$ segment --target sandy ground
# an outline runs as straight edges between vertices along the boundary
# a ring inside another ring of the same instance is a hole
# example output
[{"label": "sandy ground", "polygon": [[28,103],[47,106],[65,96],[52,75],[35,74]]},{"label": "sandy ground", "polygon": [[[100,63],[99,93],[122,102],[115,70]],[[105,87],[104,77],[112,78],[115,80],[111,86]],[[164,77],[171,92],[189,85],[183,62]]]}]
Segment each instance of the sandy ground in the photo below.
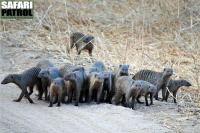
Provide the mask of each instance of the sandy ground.
[{"label": "sandy ground", "polygon": [[[101,132],[120,132],[130,132],[145,133],[143,132],[153,133],[157,132],[162,133],[180,132],[195,133],[199,132],[200,128],[200,121],[199,108],[195,108],[194,106],[185,106],[185,103],[178,103],[176,106],[172,101],[172,97],[167,103],[165,102],[154,101],[154,105],[150,107],[145,107],[147,106],[136,104],[136,110],[125,108],[121,106],[116,106],[108,104],[104,104],[96,105],[95,103],[87,104],[82,104],[78,107],[76,107],[72,104],[68,105],[62,104],[60,108],[56,107],[55,105],[50,109],[47,102],[37,100],[35,94],[37,93],[36,89],[31,96],[35,104],[30,104],[26,98],[24,98],[18,103],[11,101],[19,97],[20,91],[16,85],[12,84],[8,84],[6,85],[0,85],[0,130],[2,133],[11,132],[60,132],[81,132],[86,133]],[[34,66],[40,59],[46,58],[57,64],[56,60],[51,56],[41,52],[28,50],[23,47],[8,47],[1,40],[0,49],[0,82],[8,73],[19,73],[28,68]]]}]

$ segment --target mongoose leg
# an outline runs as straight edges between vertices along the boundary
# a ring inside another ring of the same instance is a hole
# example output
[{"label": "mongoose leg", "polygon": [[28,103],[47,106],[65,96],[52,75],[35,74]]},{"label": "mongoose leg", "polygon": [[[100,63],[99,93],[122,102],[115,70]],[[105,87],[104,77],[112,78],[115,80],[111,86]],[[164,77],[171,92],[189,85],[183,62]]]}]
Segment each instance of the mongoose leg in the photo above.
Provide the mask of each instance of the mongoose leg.
[{"label": "mongoose leg", "polygon": [[122,95],[119,93],[117,93],[112,99],[112,104],[117,105],[121,104],[120,103],[120,99],[121,101]]},{"label": "mongoose leg", "polygon": [[158,98],[158,91],[157,91],[154,97],[155,97],[156,100],[160,100]]},{"label": "mongoose leg", "polygon": [[102,92],[102,86],[101,89],[98,90],[97,95],[97,104],[100,104],[100,100]]},{"label": "mongoose leg", "polygon": [[27,93],[27,89],[24,93],[25,93],[25,95],[31,104],[32,102],[33,104],[33,102],[29,96],[28,91]]},{"label": "mongoose leg", "polygon": [[166,92],[166,98],[165,96],[166,103],[169,95],[169,91]]},{"label": "mongoose leg", "polygon": [[29,94],[28,92],[29,96],[33,93],[33,87],[35,86],[29,86]]},{"label": "mongoose leg", "polygon": [[[126,107],[131,108],[130,104],[130,100],[129,102],[130,98],[128,95],[128,92],[125,96],[126,100]],[[133,100],[133,99],[132,98],[132,100]],[[134,100],[135,100],[135,99],[134,98]]]},{"label": "mongoose leg", "polygon": [[78,90],[76,90],[76,99],[75,106],[78,106],[80,95],[80,91]]},{"label": "mongoose leg", "polygon": [[138,99],[142,96],[140,95],[138,95],[137,98],[136,98],[138,103],[140,104],[144,104],[144,102],[142,102]]},{"label": "mongoose leg", "polygon": [[150,102],[151,100],[150,105],[153,105],[153,95],[154,94],[150,93]]},{"label": "mongoose leg", "polygon": [[135,101],[136,97],[134,96],[132,96],[132,101],[131,105],[132,103],[131,107],[134,111],[135,109]]},{"label": "mongoose leg", "polygon": [[173,94],[174,98],[173,96],[174,102],[174,103],[178,103],[176,101],[176,95],[177,91],[174,91]]},{"label": "mongoose leg", "polygon": [[91,87],[89,90],[88,102],[90,103],[91,102],[92,92],[93,91]]},{"label": "mongoose leg", "polygon": [[[16,100],[12,100],[15,102],[20,102],[25,93],[23,90],[22,91],[18,99]],[[28,97],[27,96],[27,98],[28,98]]]},{"label": "mongoose leg", "polygon": [[92,56],[92,49],[90,49],[88,50],[89,56]]},{"label": "mongoose leg", "polygon": [[162,87],[162,101],[166,100],[165,99],[166,91],[167,89],[165,85]]},{"label": "mongoose leg", "polygon": [[39,92],[38,96],[38,100],[42,100],[43,91],[44,90],[40,88],[42,88],[41,84],[37,84],[36,86]]},{"label": "mongoose leg", "polygon": [[149,106],[148,101],[148,97],[149,93],[147,93],[146,92],[145,97],[146,106]]},{"label": "mongoose leg", "polygon": [[72,101],[71,102],[72,98],[72,90],[70,88],[68,92],[67,91],[68,97],[68,99],[66,103],[71,103]]},{"label": "mongoose leg", "polygon": [[62,106],[60,105],[62,94],[60,93],[58,97],[57,107],[58,107]]},{"label": "mongoose leg", "polygon": [[53,103],[53,94],[50,93],[50,103],[48,107],[52,107],[53,105],[52,101]]}]

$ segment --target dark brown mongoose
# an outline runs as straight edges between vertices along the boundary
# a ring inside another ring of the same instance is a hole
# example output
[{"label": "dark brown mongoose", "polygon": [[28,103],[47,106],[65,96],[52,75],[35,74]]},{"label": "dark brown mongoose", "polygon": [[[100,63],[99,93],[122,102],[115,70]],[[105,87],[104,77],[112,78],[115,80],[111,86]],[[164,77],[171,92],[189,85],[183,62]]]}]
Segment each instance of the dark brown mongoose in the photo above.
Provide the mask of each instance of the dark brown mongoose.
[{"label": "dark brown mongoose", "polygon": [[[135,81],[128,76],[122,76],[118,78],[115,85],[116,88],[114,96],[112,99],[112,104],[117,105],[119,105],[121,103],[121,99],[122,101],[124,94],[125,96],[125,98],[126,104],[124,105],[130,108],[135,109],[134,107],[135,105],[135,101],[137,97],[142,85],[141,81]],[[132,102],[130,102],[130,98],[132,98]]]},{"label": "dark brown mongoose", "polygon": [[140,92],[138,94],[137,98],[137,102],[142,104],[145,102],[141,102],[139,99],[143,94],[145,97],[146,106],[149,106],[148,101],[148,95],[150,95],[150,99],[151,101],[150,105],[153,105],[153,95],[156,94],[157,90],[156,86],[155,86],[152,84],[146,81],[140,80],[137,81],[141,81],[142,84]]},{"label": "dark brown mongoose", "polygon": [[[58,108],[60,105],[60,103],[62,99],[65,86],[63,78],[57,77],[59,78],[55,78],[52,82],[50,86],[50,102],[49,107],[52,107],[53,105],[53,101],[54,97],[56,99],[58,99],[57,106]],[[64,94],[65,96],[65,93]]]},{"label": "dark brown mongoose", "polygon": [[[55,67],[51,67],[48,69],[43,69],[39,72],[38,77],[42,79],[43,82],[47,83],[47,87],[50,87],[51,82],[56,78],[58,77],[62,77],[62,76],[59,70]],[[45,92],[45,101],[48,100],[47,93],[49,92]]]},{"label": "dark brown mongoose", "polygon": [[102,93],[101,98],[101,102],[105,102],[105,92],[106,90],[106,94],[108,98],[108,95],[110,92],[112,88],[112,73],[109,71],[103,71],[104,76],[104,80]]},{"label": "dark brown mongoose", "polygon": [[77,47],[76,48],[78,55],[80,55],[82,50],[88,50],[90,56],[92,56],[93,47],[94,47],[93,45],[94,41],[94,37],[90,35],[86,35],[86,37],[83,33],[77,32],[73,33],[70,35],[70,48],[72,49],[73,47]]},{"label": "dark brown mongoose", "polygon": [[107,104],[108,103],[111,103],[111,100],[115,92],[115,84],[117,79],[122,76],[128,76],[129,74],[129,65],[119,65],[119,66],[117,69],[116,67],[112,74],[112,88],[106,99]]},{"label": "dark brown mongoose", "polygon": [[[191,82],[190,84],[187,80],[172,80],[172,78],[169,82],[168,88],[171,93],[172,91],[173,95],[174,103],[176,103],[176,94],[179,88],[183,86],[187,86],[187,87],[191,86]],[[166,101],[167,101],[169,94],[168,90],[166,93]]]},{"label": "dark brown mongoose", "polygon": [[35,67],[33,67],[25,71],[21,74],[10,74],[4,78],[2,82],[1,83],[1,84],[5,84],[12,83],[16,84],[21,90],[22,91],[18,99],[13,101],[18,102],[20,102],[23,96],[25,95],[27,99],[28,99],[30,103],[33,103],[32,99],[29,96],[27,89],[27,87],[34,87],[32,86],[36,85],[39,92],[39,98],[37,99],[41,99],[43,91],[42,90],[41,84],[41,80],[42,79],[38,78],[38,75],[41,70],[42,69]]},{"label": "dark brown mongoose", "polygon": [[92,65],[92,68],[97,68],[98,70],[97,71],[99,72],[106,71],[106,68],[103,62],[101,61],[97,61],[93,63],[95,64]]},{"label": "dark brown mongoose", "polygon": [[90,102],[91,102],[92,98],[92,96],[95,97],[97,97],[97,104],[100,104],[100,101],[103,88],[104,78],[104,74],[102,73],[92,72],[94,73],[90,73],[88,76],[88,80],[86,81],[88,81],[87,85],[89,85],[85,88],[87,89],[86,92],[86,96],[87,100],[85,101]]},{"label": "dark brown mongoose", "polygon": [[133,80],[143,80],[151,83],[156,86],[158,90],[157,91],[155,95],[155,99],[158,100],[158,93],[161,89],[162,91],[162,101],[165,100],[165,97],[167,89],[166,87],[168,86],[170,79],[173,73],[173,69],[171,68],[164,68],[163,72],[156,72],[151,70],[147,70],[145,69],[141,70],[138,72],[133,76]]},{"label": "dark brown mongoose", "polygon": [[68,87],[67,87],[67,91],[68,99],[67,103],[71,103],[72,101],[73,92],[75,92],[76,99],[75,106],[78,106],[79,101],[81,92],[84,86],[84,81],[83,81],[84,79],[82,73],[79,71],[74,71],[76,72],[72,72],[67,75],[64,77],[65,85],[66,86],[70,86]]},{"label": "dark brown mongoose", "polygon": [[[41,70],[46,69],[46,70],[49,69],[50,67],[54,67],[54,66],[49,60],[42,60],[38,62],[36,66],[37,67],[43,69]],[[48,90],[47,92],[48,86],[48,81],[46,79],[42,78],[41,79],[43,91],[45,94],[45,101],[47,100]]]}]

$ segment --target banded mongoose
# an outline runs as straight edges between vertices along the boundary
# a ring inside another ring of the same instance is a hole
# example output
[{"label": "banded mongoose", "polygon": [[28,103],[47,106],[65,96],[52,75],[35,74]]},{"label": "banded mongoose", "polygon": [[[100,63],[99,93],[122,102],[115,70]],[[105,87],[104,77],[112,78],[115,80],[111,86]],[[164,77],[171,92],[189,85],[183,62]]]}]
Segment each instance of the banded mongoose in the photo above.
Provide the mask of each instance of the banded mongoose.
[{"label": "banded mongoose", "polygon": [[[190,84],[187,80],[175,80],[171,79],[169,82],[168,88],[171,93],[172,91],[173,95],[174,103],[176,103],[176,94],[179,88],[183,86],[187,86],[187,87],[191,86],[191,82]],[[169,93],[167,90],[166,97],[166,101],[167,101],[169,94]]]},{"label": "banded mongoose", "polygon": [[[54,67],[54,65],[48,60],[42,60],[38,62],[36,66],[37,67],[43,69],[41,70],[45,69],[49,69],[50,67]],[[48,90],[48,81],[46,79],[42,78],[41,79],[43,91],[45,94],[45,102],[47,99],[47,94],[48,96],[47,92],[48,94],[47,88]]]},{"label": "banded mongoose", "polygon": [[50,86],[50,102],[49,107],[52,107],[53,105],[53,99],[58,99],[57,106],[58,108],[60,105],[60,103],[62,99],[63,95],[64,94],[65,96],[65,93],[64,93],[63,93],[65,86],[63,78],[58,77],[56,78],[52,81],[52,82]]},{"label": "banded mongoose", "polygon": [[39,98],[37,99],[41,99],[43,91],[42,90],[41,84],[41,80],[42,79],[38,78],[38,75],[41,70],[42,69],[35,67],[33,67],[25,71],[21,74],[10,74],[4,78],[2,82],[1,83],[1,84],[5,84],[12,83],[16,84],[21,90],[22,91],[18,99],[17,100],[13,100],[13,101],[18,102],[20,102],[23,96],[25,95],[27,99],[28,99],[30,103],[33,103],[32,99],[29,96],[27,89],[27,87],[34,87],[36,85],[37,88],[39,92]]},{"label": "banded mongoose", "polygon": [[107,104],[108,103],[111,103],[111,100],[115,92],[115,84],[117,79],[122,76],[129,76],[129,65],[119,65],[119,67],[114,69],[112,76],[112,88],[106,99]]},{"label": "banded mongoose", "polygon": [[102,93],[101,98],[101,102],[105,102],[105,91],[107,96],[106,97],[107,99],[108,95],[110,92],[112,88],[112,73],[109,71],[103,71],[104,76],[104,80]]},{"label": "banded mongoose", "polygon": [[151,99],[150,105],[153,105],[153,95],[156,94],[157,90],[156,86],[155,86],[152,84],[146,81],[140,80],[137,81],[141,81],[142,84],[140,92],[138,94],[137,98],[137,102],[142,104],[145,102],[141,102],[139,99],[143,94],[145,96],[145,100],[146,106],[149,106],[148,101],[148,95],[150,95],[150,101]]},{"label": "banded mongoose", "polygon": [[97,99],[97,104],[100,104],[101,96],[103,88],[104,78],[104,74],[102,73],[92,72],[94,73],[90,73],[88,76],[88,80],[86,81],[88,81],[87,85],[89,85],[85,88],[87,89],[86,92],[86,96],[87,100],[85,101],[90,102],[91,102],[92,98],[92,97],[96,97]]},{"label": "banded mongoose", "polygon": [[84,81],[83,81],[84,79],[82,73],[79,71],[74,71],[76,72],[72,72],[67,75],[64,77],[65,85],[66,86],[70,86],[68,87],[67,87],[67,91],[68,99],[67,103],[71,103],[72,101],[73,92],[75,92],[76,99],[75,106],[78,106],[79,101],[81,92],[84,86]]},{"label": "banded mongoose", "polygon": [[165,97],[167,89],[166,87],[168,86],[170,79],[173,74],[173,69],[171,68],[164,68],[163,72],[156,72],[151,70],[147,70],[145,69],[141,70],[138,72],[133,76],[133,80],[144,80],[151,83],[156,86],[158,90],[157,91],[154,97],[155,97],[156,100],[158,100],[158,93],[161,89],[162,91],[162,101],[165,100]]},{"label": "banded mongoose", "polygon": [[72,49],[73,47],[77,47],[76,48],[78,55],[80,55],[82,50],[88,50],[89,55],[92,56],[93,46],[94,48],[93,44],[94,46],[94,37],[90,35],[83,35],[85,34],[78,32],[74,32],[76,33],[72,33],[70,37],[70,48]]},{"label": "banded mongoose", "polygon": [[[38,77],[42,79],[43,82],[47,83],[47,87],[50,87],[51,82],[56,78],[58,77],[62,77],[62,76],[59,70],[55,67],[51,67],[48,69],[44,69],[39,72]],[[45,101],[48,100],[47,93],[48,93],[46,90],[45,95]]]},{"label": "banded mongoose", "polygon": [[[134,107],[135,105],[135,101],[137,97],[142,85],[141,81],[135,81],[128,76],[122,76],[118,78],[115,85],[116,88],[114,96],[112,99],[112,104],[117,105],[119,105],[121,103],[121,99],[122,101],[124,94],[125,96],[125,104],[126,102],[125,106],[130,108],[135,109]],[[130,98],[132,98],[132,102],[130,102]]]}]

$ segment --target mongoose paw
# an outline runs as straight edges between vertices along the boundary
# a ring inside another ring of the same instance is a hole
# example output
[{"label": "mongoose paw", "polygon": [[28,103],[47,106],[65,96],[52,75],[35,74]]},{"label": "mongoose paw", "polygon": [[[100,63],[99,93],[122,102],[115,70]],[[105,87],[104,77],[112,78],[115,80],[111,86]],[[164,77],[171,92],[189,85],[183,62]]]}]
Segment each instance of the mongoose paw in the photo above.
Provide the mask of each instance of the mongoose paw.
[{"label": "mongoose paw", "polygon": [[60,107],[62,105],[58,104],[57,103],[57,107]]},{"label": "mongoose paw", "polygon": [[141,101],[137,102],[140,104],[144,104],[144,102],[139,102]]},{"label": "mongoose paw", "polygon": [[77,104],[76,102],[74,106],[78,106],[78,102]]},{"label": "mongoose paw", "polygon": [[42,98],[38,98],[38,100],[42,100]]},{"label": "mongoose paw", "polygon": [[14,98],[13,102],[21,102],[19,100],[15,100]]},{"label": "mongoose paw", "polygon": [[52,107],[51,103],[48,107]]},{"label": "mongoose paw", "polygon": [[97,102],[97,104],[100,104],[100,102]]},{"label": "mongoose paw", "polygon": [[33,104],[35,103],[31,100],[30,103]]}]

